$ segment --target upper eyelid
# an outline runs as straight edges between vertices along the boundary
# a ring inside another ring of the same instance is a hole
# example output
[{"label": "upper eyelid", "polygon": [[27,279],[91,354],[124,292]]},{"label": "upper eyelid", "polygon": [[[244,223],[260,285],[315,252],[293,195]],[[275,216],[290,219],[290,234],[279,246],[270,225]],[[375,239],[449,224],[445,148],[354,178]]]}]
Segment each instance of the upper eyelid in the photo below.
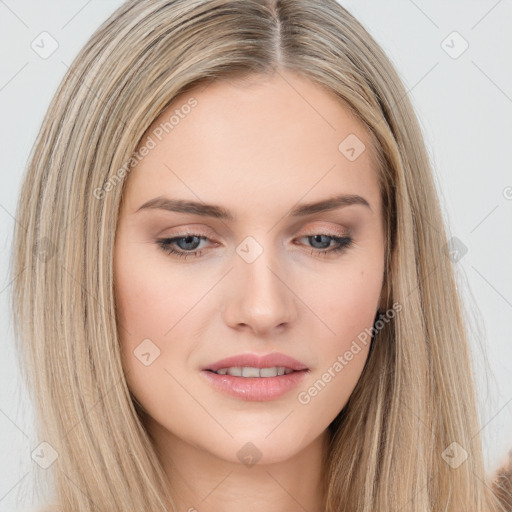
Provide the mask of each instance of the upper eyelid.
[{"label": "upper eyelid", "polygon": [[[194,236],[200,239],[200,241],[209,241],[214,244],[218,244],[212,237],[204,234],[198,231],[199,232],[187,232],[169,235],[158,238],[158,241],[162,241],[175,242],[180,239],[185,238],[188,236]],[[317,235],[322,235],[327,236],[333,238],[353,238],[351,234],[348,231],[339,233],[337,232],[330,232],[330,230],[323,230],[319,229],[321,230],[316,230],[295,236],[292,240],[297,240],[303,238],[311,237]],[[200,248],[195,250],[201,250]]]},{"label": "upper eyelid", "polygon": [[[299,230],[299,237],[316,235],[317,234],[322,234],[332,236],[341,236],[339,237],[347,236],[347,237],[351,236],[351,231],[349,228],[340,226],[339,229],[331,228],[320,226],[314,226],[310,228]],[[201,228],[192,228],[186,229],[186,228],[179,232],[160,237],[166,239],[186,237],[187,236],[196,236],[205,237],[211,239],[215,239],[215,235],[212,230]],[[303,234],[300,232],[306,232]]]}]

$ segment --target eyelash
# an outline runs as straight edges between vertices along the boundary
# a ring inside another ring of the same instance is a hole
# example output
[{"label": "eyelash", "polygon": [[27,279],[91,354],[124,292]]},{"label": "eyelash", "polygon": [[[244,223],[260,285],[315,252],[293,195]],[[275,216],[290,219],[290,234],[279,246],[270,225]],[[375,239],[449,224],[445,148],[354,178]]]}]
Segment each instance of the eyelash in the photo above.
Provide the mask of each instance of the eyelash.
[{"label": "eyelash", "polygon": [[[157,245],[167,254],[183,258],[187,258],[190,254],[197,258],[202,254],[202,250],[186,251],[172,249],[172,244],[179,240],[190,237],[196,237],[202,240],[207,240],[207,237],[191,233],[186,235],[169,238],[157,239]],[[323,256],[327,256],[329,254],[341,253],[353,245],[353,239],[350,237],[340,237],[321,233],[313,235],[307,235],[300,238],[312,238],[315,236],[323,236],[334,240],[338,245],[333,248],[327,249],[312,249],[311,254],[315,254]]]}]

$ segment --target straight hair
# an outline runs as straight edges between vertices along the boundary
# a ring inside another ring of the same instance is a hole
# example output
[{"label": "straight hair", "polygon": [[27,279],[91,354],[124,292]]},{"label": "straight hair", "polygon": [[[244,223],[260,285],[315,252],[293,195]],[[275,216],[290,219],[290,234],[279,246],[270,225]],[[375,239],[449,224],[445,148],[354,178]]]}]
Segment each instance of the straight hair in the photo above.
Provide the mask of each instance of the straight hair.
[{"label": "straight hair", "polygon": [[[19,198],[13,250],[13,316],[21,369],[35,407],[37,434],[59,454],[46,473],[53,478],[54,501],[46,510],[54,512],[88,512],[167,511],[176,509],[162,465],[142,421],[141,410],[128,389],[121,362],[113,285],[113,252],[119,207],[126,178],[137,161],[134,152],[154,121],[178,95],[190,101],[192,88],[209,82],[267,76],[289,69],[339,97],[340,102],[362,121],[372,139],[377,158],[386,234],[385,308],[399,302],[402,311],[375,333],[367,364],[349,400],[329,427],[330,442],[325,474],[326,511],[491,512],[504,510],[490,489],[484,467],[471,360],[463,308],[457,290],[446,231],[422,133],[407,91],[388,57],[364,27],[335,0],[131,0],[122,4],[94,33],[71,64],[51,102],[30,155]],[[467,459],[456,469],[446,462],[446,449],[467,454]]]}]

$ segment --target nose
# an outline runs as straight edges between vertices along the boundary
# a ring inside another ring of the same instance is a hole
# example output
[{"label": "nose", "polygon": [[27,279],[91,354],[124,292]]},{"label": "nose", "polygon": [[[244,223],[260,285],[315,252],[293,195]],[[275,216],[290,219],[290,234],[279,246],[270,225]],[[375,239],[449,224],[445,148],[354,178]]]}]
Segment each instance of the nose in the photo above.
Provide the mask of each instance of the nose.
[{"label": "nose", "polygon": [[231,327],[239,330],[244,329],[260,336],[273,335],[274,331],[294,322],[297,317],[297,299],[292,288],[292,279],[290,273],[276,258],[273,251],[266,248],[254,261],[246,260],[238,254],[234,254],[234,268],[226,285],[228,289],[223,309],[224,321]]}]

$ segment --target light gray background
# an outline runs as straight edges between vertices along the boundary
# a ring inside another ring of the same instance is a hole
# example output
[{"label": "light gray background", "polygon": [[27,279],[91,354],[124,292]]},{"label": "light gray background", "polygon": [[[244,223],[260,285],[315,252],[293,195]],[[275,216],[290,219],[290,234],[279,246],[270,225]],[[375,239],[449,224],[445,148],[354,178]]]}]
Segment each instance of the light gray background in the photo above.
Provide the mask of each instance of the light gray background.
[{"label": "light gray background", "polygon": [[[491,470],[503,461],[512,445],[512,346],[507,329],[512,318],[512,274],[510,264],[512,248],[512,31],[512,2],[508,0],[493,1],[399,0],[347,0],[340,2],[360,20],[388,53],[406,84],[419,117],[434,165],[435,175],[450,233],[467,246],[467,252],[457,264],[459,282],[474,319],[473,333],[482,328],[483,339],[475,335],[473,340],[487,468]],[[105,18],[121,4],[121,0],[56,0],[43,2],[32,0],[0,0],[1,73],[0,77],[1,139],[0,235],[0,324],[2,344],[0,363],[0,511],[29,511],[45,499],[36,479],[41,470],[32,460],[31,453],[42,440],[35,438],[32,431],[32,409],[16,368],[11,321],[8,304],[11,287],[10,256],[15,210],[24,167],[49,102],[66,70],[84,43]],[[44,30],[58,42],[57,50],[44,60],[30,47]]]}]

